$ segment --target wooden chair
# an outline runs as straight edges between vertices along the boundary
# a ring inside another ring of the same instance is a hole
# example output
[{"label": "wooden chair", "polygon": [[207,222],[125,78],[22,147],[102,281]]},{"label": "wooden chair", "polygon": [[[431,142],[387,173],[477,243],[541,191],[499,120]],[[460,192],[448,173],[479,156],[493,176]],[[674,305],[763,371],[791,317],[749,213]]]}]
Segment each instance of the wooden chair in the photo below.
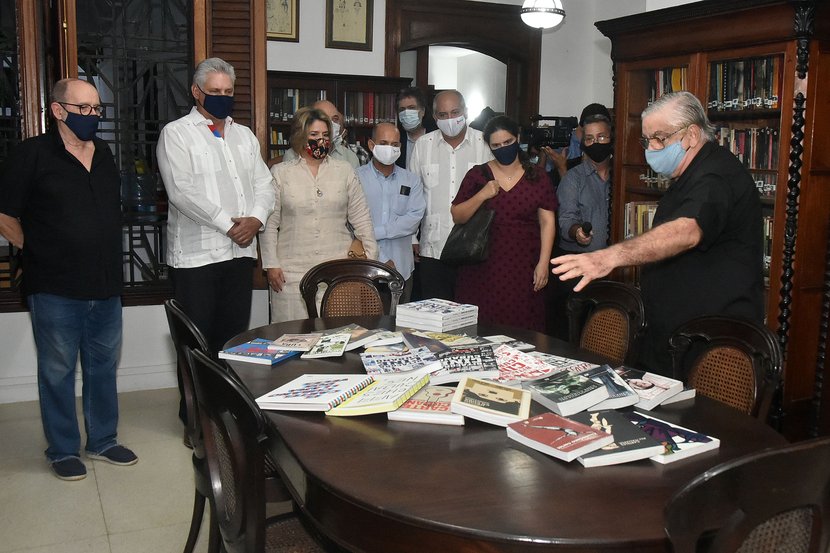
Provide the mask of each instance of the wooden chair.
[{"label": "wooden chair", "polygon": [[581,291],[570,295],[567,305],[569,324],[570,343],[582,349],[600,354],[608,358],[616,365],[633,364],[637,359],[637,350],[646,326],[644,308],[639,289],[630,285],[612,281],[603,280],[592,282]]},{"label": "wooden chair", "polygon": [[[170,334],[177,354],[177,371],[181,385],[183,400],[186,406],[187,420],[185,429],[186,435],[193,449],[192,460],[194,471],[195,488],[194,503],[190,530],[183,553],[192,553],[198,538],[203,518],[206,499],[210,497],[210,482],[206,463],[192,373],[187,357],[187,351],[191,349],[209,353],[209,348],[206,339],[190,318],[183,311],[180,304],[174,299],[168,299],[164,303]],[[218,528],[211,522],[208,552],[215,553],[219,551]],[[214,517],[210,515],[209,520],[213,521]]]},{"label": "wooden chair", "polygon": [[762,420],[767,418],[775,391],[780,381],[782,369],[782,356],[779,344],[772,332],[767,328],[739,318],[715,315],[699,317],[680,326],[669,339],[669,348],[672,356],[674,376],[687,381],[698,393],[717,400]]},{"label": "wooden chair", "polygon": [[[399,272],[385,264],[374,260],[356,259],[339,259],[322,263],[310,269],[302,278],[300,284],[300,291],[307,308],[309,318],[372,315],[394,315],[403,290],[405,280]],[[327,287],[323,295],[319,315],[316,302],[318,287],[324,283]]]},{"label": "wooden chair", "polygon": [[214,360],[200,350],[189,350],[187,354],[193,374],[215,514],[224,549],[228,553],[291,552],[309,553],[323,550],[306,530],[297,516],[281,516],[266,519],[267,485],[265,479],[267,464],[265,452],[270,438],[267,431],[267,422],[254,400],[225,364]]},{"label": "wooden chair", "polygon": [[722,464],[696,477],[676,493],[665,508],[665,525],[675,553],[693,553],[705,551],[709,553],[791,553],[825,553],[830,543],[830,439],[826,437],[754,453]]}]

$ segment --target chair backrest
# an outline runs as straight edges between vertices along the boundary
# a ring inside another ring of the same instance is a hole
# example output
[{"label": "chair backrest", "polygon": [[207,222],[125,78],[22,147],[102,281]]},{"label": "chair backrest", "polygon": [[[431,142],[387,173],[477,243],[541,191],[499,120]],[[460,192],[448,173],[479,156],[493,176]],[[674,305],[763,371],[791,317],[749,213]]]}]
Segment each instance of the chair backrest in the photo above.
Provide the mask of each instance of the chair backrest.
[{"label": "chair backrest", "polygon": [[669,348],[672,356],[674,377],[683,379],[699,393],[727,404],[741,411],[763,420],[767,418],[775,391],[780,382],[782,367],[782,356],[779,344],[772,332],[764,326],[739,318],[715,315],[699,317],[680,326],[669,339]]},{"label": "chair backrest", "polygon": [[[405,281],[400,273],[383,263],[374,260],[354,259],[339,259],[322,263],[310,269],[302,278],[300,284],[300,291],[307,308],[309,318],[372,315],[395,315],[396,308],[402,294]],[[322,299],[319,316],[316,303],[318,290],[321,283],[327,286]]]},{"label": "chair backrest", "polygon": [[830,439],[826,437],[754,453],[722,464],[696,477],[676,493],[665,508],[665,525],[675,553],[692,553],[705,550],[710,553],[804,552],[809,553],[827,551],[830,516]]},{"label": "chair backrest", "polygon": [[645,310],[639,289],[630,285],[612,281],[603,280],[592,282],[580,292],[571,294],[567,304],[569,323],[569,332],[571,344],[580,348],[603,355],[618,365],[635,363],[637,359],[637,350],[645,328]]},{"label": "chair backrest", "polygon": [[267,440],[266,423],[261,412],[247,390],[233,377],[225,364],[214,360],[201,351],[190,349],[187,353],[193,372],[205,450],[217,521],[225,548],[228,553],[263,552],[265,540],[265,507],[264,444]]},{"label": "chair backrest", "polygon": [[195,398],[195,393],[191,369],[187,361],[186,353],[187,349],[196,349],[209,354],[209,347],[203,334],[185,313],[178,302],[174,299],[168,299],[164,303],[170,334],[177,354],[177,366],[182,384],[182,392],[187,414],[187,433],[197,457],[203,458],[204,454],[202,449],[201,428],[199,423],[198,408]]}]

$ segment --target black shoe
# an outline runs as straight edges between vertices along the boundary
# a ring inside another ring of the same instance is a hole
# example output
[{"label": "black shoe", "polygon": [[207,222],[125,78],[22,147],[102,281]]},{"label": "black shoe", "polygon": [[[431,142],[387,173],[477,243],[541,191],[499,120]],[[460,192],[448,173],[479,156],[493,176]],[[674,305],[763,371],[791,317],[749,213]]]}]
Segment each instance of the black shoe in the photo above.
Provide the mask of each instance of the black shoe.
[{"label": "black shoe", "polygon": [[68,481],[74,481],[86,478],[87,472],[85,465],[78,457],[70,457],[65,459],[51,463],[50,467],[57,478]]},{"label": "black shoe", "polygon": [[128,466],[137,463],[138,459],[136,455],[132,451],[125,447],[120,445],[115,445],[100,453],[91,453],[87,452],[87,457],[92,459],[104,461],[121,466]]}]

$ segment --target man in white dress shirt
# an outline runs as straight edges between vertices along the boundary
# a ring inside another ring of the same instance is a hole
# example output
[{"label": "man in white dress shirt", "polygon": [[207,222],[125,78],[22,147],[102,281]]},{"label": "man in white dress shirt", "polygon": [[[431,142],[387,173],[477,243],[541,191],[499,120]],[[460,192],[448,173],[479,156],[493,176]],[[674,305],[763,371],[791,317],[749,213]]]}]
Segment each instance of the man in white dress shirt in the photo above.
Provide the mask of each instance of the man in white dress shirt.
[{"label": "man in white dress shirt", "polygon": [[433,110],[438,129],[419,138],[415,145],[408,169],[420,177],[424,185],[426,200],[426,212],[420,228],[420,244],[412,244],[420,266],[421,294],[423,298],[440,298],[452,300],[455,292],[456,268],[441,262],[440,256],[453,225],[450,209],[451,203],[458,191],[461,183],[468,170],[493,158],[491,151],[481,132],[467,126],[467,111],[463,96],[456,90],[446,90],[436,95],[433,102]]},{"label": "man in white dress shirt", "polygon": [[[196,69],[191,90],[196,104],[189,114],[164,126],[157,147],[158,162],[169,200],[167,258],[175,297],[205,336],[212,352],[218,351],[228,339],[249,327],[252,292],[252,272],[256,255],[256,235],[274,208],[275,194],[271,174],[261,156],[259,142],[249,128],[234,122],[232,117],[235,74],[232,66],[220,58],[210,58],[201,62]],[[179,417],[186,418],[182,403]]]}]

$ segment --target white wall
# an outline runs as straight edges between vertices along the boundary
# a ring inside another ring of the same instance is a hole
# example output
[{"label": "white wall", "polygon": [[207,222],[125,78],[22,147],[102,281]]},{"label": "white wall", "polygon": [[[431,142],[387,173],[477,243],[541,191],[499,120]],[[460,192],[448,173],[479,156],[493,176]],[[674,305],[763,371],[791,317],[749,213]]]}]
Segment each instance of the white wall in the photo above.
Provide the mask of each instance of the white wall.
[{"label": "white wall", "polygon": [[701,0],[646,0],[646,11],[650,11],[691,3],[693,3]]},{"label": "white wall", "polygon": [[[175,357],[163,305],[126,307],[123,312],[123,344],[118,372],[118,391],[126,391],[172,387],[176,387]],[[0,351],[4,352],[4,357],[0,364],[0,403],[36,400],[38,396],[36,355],[28,312],[0,314],[0,323],[3,329],[0,333]],[[268,324],[268,300],[267,291],[255,290],[252,302],[251,328]],[[76,376],[76,394],[80,395],[81,378],[79,370]]]},{"label": "white wall", "polygon": [[488,106],[496,112],[503,112],[505,108],[506,74],[507,65],[494,58],[480,53],[476,53],[460,58],[458,69],[458,90],[463,94],[468,110],[469,120],[475,119],[483,108]]},{"label": "white wall", "polygon": [[300,11],[299,43],[268,40],[267,48],[267,68],[271,70],[382,76],[384,72],[385,36],[385,0],[374,1],[373,22],[373,47],[372,52],[325,48],[325,31],[326,21],[324,0],[303,0]]}]

